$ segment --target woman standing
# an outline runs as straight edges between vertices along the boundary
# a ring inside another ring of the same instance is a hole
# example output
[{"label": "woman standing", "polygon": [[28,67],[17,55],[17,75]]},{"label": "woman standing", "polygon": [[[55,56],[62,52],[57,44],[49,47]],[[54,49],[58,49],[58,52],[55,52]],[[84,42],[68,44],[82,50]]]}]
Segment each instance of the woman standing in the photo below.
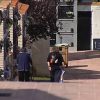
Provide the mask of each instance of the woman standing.
[{"label": "woman standing", "polygon": [[30,64],[32,67],[32,60],[29,53],[26,52],[26,48],[22,48],[21,52],[19,53],[17,59],[18,67],[19,77],[19,81],[29,81],[30,71]]},{"label": "woman standing", "polygon": [[62,72],[61,67],[64,66],[64,61],[62,56],[59,52],[59,47],[54,46],[52,49],[52,50],[51,54],[50,52],[47,58],[48,70],[49,68],[50,74],[51,82],[59,82],[59,81],[61,74],[61,70]]}]

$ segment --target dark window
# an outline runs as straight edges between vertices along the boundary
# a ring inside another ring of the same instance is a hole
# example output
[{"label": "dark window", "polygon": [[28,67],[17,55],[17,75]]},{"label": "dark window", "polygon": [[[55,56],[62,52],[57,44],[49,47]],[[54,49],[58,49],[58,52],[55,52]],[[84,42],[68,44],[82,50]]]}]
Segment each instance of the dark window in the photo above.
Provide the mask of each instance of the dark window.
[{"label": "dark window", "polygon": [[50,37],[50,46],[54,46],[56,43],[56,34],[51,34]]},{"label": "dark window", "polygon": [[84,11],[86,12],[82,11],[78,11],[78,17],[92,17],[92,16],[90,11]]},{"label": "dark window", "polygon": [[58,19],[73,19],[74,15],[73,10],[73,6],[58,6]]}]

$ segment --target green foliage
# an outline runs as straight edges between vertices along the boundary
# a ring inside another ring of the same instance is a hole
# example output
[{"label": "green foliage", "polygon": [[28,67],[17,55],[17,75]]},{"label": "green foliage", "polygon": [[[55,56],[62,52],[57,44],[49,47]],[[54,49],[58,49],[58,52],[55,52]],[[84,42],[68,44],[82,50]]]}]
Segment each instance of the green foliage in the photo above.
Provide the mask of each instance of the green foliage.
[{"label": "green foliage", "polygon": [[3,40],[0,40],[0,45],[3,46],[4,42]]},{"label": "green foliage", "polygon": [[48,77],[34,77],[33,80],[40,81],[49,81],[51,79]]},{"label": "green foliage", "polygon": [[16,32],[17,36],[20,36],[21,34],[21,26],[19,25],[17,25],[15,29],[15,34]]},{"label": "green foliage", "polygon": [[0,69],[0,79],[3,74],[3,71],[4,70]]},{"label": "green foliage", "polygon": [[8,29],[12,26],[13,22],[11,18],[7,18],[6,21],[6,29]]},{"label": "green foliage", "polygon": [[2,23],[3,19],[3,15],[1,9],[0,11],[0,25]]},{"label": "green foliage", "polygon": [[67,5],[72,5],[74,1],[72,0],[65,0]]},{"label": "green foliage", "polygon": [[6,43],[6,48],[7,46],[6,50],[7,48],[7,52],[11,50],[12,48],[12,43],[9,38],[8,40],[7,38]]}]

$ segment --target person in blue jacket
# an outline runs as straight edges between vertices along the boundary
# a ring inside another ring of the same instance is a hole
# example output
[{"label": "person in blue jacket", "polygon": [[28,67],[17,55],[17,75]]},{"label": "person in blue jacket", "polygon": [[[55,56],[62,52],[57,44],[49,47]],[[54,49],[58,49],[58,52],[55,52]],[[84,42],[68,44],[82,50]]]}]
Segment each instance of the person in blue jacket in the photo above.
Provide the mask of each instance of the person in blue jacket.
[{"label": "person in blue jacket", "polygon": [[32,60],[29,53],[26,52],[26,48],[22,48],[20,53],[19,53],[17,57],[18,69],[19,77],[19,81],[29,81],[30,71],[30,65],[32,65]]}]

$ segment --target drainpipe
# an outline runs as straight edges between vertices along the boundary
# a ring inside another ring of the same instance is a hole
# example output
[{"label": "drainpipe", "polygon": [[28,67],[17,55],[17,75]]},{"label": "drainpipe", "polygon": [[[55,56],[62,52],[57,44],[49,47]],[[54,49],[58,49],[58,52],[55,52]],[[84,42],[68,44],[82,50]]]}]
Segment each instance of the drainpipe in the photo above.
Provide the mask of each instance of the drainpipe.
[{"label": "drainpipe", "polygon": [[62,44],[62,36],[58,37],[60,38],[60,44]]}]

